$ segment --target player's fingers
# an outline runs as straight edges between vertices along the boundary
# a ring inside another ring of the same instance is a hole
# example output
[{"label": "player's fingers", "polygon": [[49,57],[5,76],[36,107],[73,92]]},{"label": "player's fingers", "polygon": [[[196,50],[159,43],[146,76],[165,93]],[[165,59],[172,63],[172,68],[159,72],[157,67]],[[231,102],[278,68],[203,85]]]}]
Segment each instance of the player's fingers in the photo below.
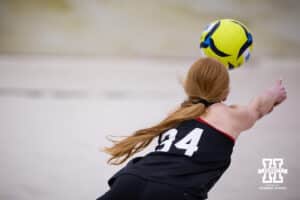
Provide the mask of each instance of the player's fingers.
[{"label": "player's fingers", "polygon": [[283,83],[282,78],[279,79],[277,79],[276,82],[277,85],[282,85],[282,81]]}]

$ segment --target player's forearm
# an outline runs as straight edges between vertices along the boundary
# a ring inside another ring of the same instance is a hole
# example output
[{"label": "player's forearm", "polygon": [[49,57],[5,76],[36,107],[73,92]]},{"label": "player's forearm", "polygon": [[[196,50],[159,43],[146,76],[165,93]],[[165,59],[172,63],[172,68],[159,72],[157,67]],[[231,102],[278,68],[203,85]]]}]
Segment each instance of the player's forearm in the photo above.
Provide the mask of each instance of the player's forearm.
[{"label": "player's forearm", "polygon": [[256,97],[249,103],[249,107],[253,113],[256,118],[259,119],[270,112],[272,110],[276,100],[276,94],[268,89],[261,94]]}]

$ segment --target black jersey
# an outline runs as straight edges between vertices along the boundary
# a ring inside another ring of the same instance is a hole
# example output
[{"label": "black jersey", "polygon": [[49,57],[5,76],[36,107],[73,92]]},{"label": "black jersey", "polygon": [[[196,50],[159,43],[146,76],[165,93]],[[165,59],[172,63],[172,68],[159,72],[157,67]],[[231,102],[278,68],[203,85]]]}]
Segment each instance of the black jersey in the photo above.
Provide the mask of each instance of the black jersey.
[{"label": "black jersey", "polygon": [[207,193],[221,176],[230,164],[230,159],[234,144],[234,138],[212,126],[200,118],[184,121],[174,128],[170,129],[159,136],[158,143],[154,151],[142,157],[137,157],[131,160],[128,164],[109,179],[108,184],[111,186],[116,178],[122,174],[132,174],[153,181],[169,184],[201,199],[207,198]]}]

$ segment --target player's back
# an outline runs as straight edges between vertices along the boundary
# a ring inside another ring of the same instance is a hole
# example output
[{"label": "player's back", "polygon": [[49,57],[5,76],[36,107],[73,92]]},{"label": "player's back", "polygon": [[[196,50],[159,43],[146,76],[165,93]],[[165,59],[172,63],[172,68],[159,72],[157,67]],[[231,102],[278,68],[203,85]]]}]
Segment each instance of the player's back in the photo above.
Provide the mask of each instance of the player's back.
[{"label": "player's back", "polygon": [[115,178],[123,174],[133,174],[153,181],[170,184],[189,193],[202,198],[206,198],[207,193],[228,167],[230,163],[230,158],[234,144],[234,139],[229,135],[209,124],[201,118],[194,119],[185,121],[161,134],[158,139],[158,144],[153,152],[149,153],[145,156],[132,159],[127,165],[113,176],[109,181],[110,186],[114,182]]}]

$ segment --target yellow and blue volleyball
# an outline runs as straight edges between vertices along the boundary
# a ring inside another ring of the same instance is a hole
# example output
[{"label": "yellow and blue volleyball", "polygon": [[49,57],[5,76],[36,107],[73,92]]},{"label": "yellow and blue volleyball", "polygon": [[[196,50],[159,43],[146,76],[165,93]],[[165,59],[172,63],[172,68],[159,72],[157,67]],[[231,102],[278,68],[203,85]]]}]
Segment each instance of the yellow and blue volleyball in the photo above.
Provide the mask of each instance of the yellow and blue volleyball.
[{"label": "yellow and blue volleyball", "polygon": [[220,19],[222,20],[217,20],[209,24],[206,29],[202,33],[200,39],[200,47],[202,54],[206,56],[215,58],[225,65],[229,70],[234,69],[239,67],[243,64],[248,61],[251,55],[253,48],[253,39],[252,35],[247,27],[239,21],[231,19]]}]

